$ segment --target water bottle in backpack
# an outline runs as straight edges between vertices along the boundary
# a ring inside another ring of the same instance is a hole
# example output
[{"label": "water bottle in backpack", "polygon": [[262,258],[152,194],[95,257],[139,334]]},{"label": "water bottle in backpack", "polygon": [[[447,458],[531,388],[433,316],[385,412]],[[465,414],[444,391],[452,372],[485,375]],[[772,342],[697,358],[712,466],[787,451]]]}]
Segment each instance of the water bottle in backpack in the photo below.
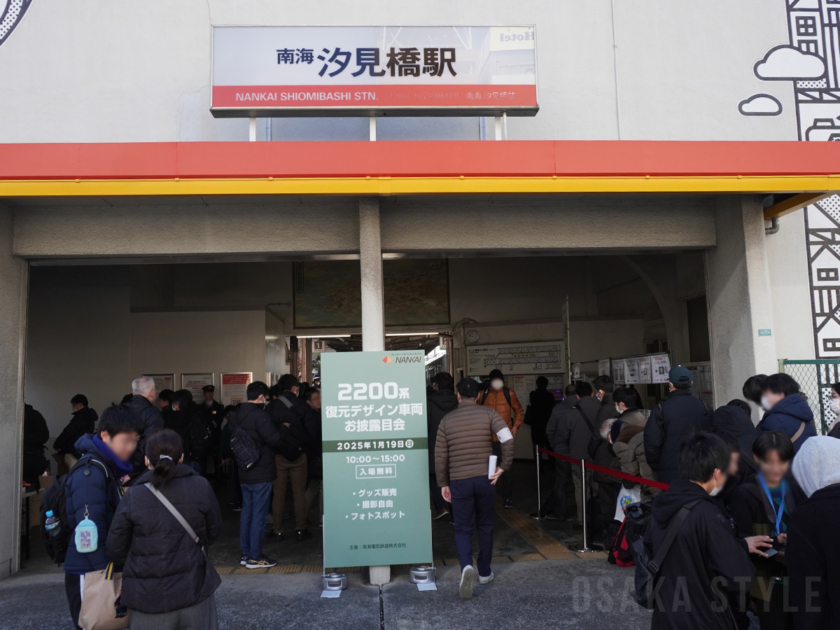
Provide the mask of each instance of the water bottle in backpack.
[{"label": "water bottle in backpack", "polygon": [[48,538],[54,538],[60,534],[62,528],[60,519],[54,515],[53,509],[46,512],[45,530]]}]

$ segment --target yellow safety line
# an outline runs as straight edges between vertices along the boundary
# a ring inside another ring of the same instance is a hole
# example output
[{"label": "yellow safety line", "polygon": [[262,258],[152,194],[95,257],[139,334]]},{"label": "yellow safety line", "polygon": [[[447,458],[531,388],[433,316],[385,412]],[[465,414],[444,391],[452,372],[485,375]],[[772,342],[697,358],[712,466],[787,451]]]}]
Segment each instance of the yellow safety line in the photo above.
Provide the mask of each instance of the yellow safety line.
[{"label": "yellow safety line", "polygon": [[378,177],[338,178],[167,179],[98,180],[94,179],[62,180],[0,180],[0,197],[75,196],[258,195],[364,195],[530,193],[772,193],[833,192],[840,191],[840,175],[793,175],[789,176],[697,176],[677,177],[661,176],[607,177]]}]

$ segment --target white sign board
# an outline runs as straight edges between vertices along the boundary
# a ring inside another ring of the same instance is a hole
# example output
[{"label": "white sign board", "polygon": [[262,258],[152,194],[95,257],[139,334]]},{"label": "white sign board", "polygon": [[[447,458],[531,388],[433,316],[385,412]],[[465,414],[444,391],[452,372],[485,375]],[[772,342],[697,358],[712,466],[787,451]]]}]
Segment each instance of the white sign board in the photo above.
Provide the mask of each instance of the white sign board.
[{"label": "white sign board", "polygon": [[598,360],[598,376],[606,375],[604,376],[610,376],[610,365],[611,361],[608,359],[604,360]]},{"label": "white sign board", "polygon": [[[514,375],[512,381],[514,390],[521,404],[526,405],[530,399],[530,393],[537,389],[536,380],[540,375]],[[541,375],[546,377],[548,382],[547,390],[553,394],[561,395],[563,388],[562,376],[558,374],[553,375]]]},{"label": "white sign board", "polygon": [[651,355],[652,373],[652,383],[667,383],[668,381],[670,368],[670,359],[668,354]]},{"label": "white sign board", "polygon": [[174,384],[174,374],[147,374],[144,375],[153,379],[154,379],[156,391],[158,395],[162,391],[167,390],[171,391],[175,389]]},{"label": "white sign board", "polygon": [[511,115],[535,115],[538,110],[535,31],[534,26],[330,26],[213,26],[211,109],[213,116],[368,116],[385,113],[392,115],[498,115],[505,111]]},{"label": "white sign board", "polygon": [[234,405],[242,403],[247,401],[246,391],[248,386],[252,381],[252,373],[248,372],[230,373],[223,372],[221,375],[221,401],[224,406]]},{"label": "white sign board", "polygon": [[193,373],[191,374],[182,374],[181,383],[182,389],[186,389],[190,391],[193,397],[194,401],[199,402],[203,397],[203,386],[214,385],[214,373]]},{"label": "white sign board", "polygon": [[470,376],[481,377],[487,376],[492,369],[499,369],[507,375],[518,374],[537,374],[566,373],[563,363],[564,349],[564,341],[541,341],[533,342],[487,345],[467,346],[467,372]]}]

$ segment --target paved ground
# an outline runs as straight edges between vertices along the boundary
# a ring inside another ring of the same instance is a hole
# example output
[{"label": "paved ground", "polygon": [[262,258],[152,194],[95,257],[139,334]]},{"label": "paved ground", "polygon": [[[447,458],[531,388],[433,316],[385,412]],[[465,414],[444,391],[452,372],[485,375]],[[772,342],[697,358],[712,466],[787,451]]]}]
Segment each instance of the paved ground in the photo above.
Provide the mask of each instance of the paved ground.
[{"label": "paved ground", "polygon": [[[407,570],[396,570],[391,583],[380,589],[368,585],[364,574],[350,574],[350,586],[338,600],[320,599],[320,577],[313,573],[223,576],[223,583],[217,594],[220,626],[226,629],[273,630],[277,628],[302,629],[335,627],[347,630],[447,630],[454,628],[489,630],[578,628],[582,630],[601,630],[605,627],[627,630],[641,630],[650,627],[648,614],[630,602],[623,609],[618,598],[605,608],[603,596],[594,596],[598,589],[608,592],[620,592],[628,574],[600,560],[576,560],[508,563],[495,566],[496,580],[489,586],[476,586],[474,600],[464,602],[457,597],[458,566],[438,568],[438,592],[420,592],[408,581]],[[51,572],[19,576],[0,582],[0,628],[12,630],[71,630],[61,574]]]},{"label": "paved ground", "polygon": [[[307,629],[336,627],[345,630],[449,630],[455,628],[489,630],[578,628],[582,630],[647,630],[650,616],[628,598],[633,571],[608,564],[603,553],[582,557],[568,551],[567,544],[580,542],[580,533],[572,528],[572,522],[534,521],[525,516],[536,509],[535,466],[519,462],[515,468],[515,500],[518,510],[497,509],[494,561],[495,582],[486,586],[476,585],[474,598],[468,602],[458,599],[459,575],[451,525],[444,520],[433,522],[433,545],[439,591],[421,593],[409,581],[406,566],[392,569],[392,582],[381,589],[369,585],[365,571],[349,572],[350,587],[337,599],[320,599],[321,541],[314,513],[311,520],[314,539],[301,544],[291,540],[266,545],[265,551],[281,563],[274,570],[250,572],[238,566],[238,514],[228,509],[226,491],[219,492],[225,519],[225,534],[210,554],[224,581],[216,596],[222,629]],[[47,559],[39,539],[33,535],[32,556],[18,576],[0,582],[0,630],[71,630],[63,584],[63,573]],[[292,535],[292,521],[285,521],[285,533]],[[550,470],[544,481],[546,488],[552,483]],[[568,505],[574,510],[573,498]]]}]

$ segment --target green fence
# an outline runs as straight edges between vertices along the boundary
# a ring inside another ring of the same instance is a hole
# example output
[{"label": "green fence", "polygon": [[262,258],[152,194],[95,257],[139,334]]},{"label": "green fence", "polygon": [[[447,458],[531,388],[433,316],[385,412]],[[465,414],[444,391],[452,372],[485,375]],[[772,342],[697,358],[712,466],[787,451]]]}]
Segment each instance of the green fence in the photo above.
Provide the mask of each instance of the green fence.
[{"label": "green fence", "polygon": [[780,372],[788,374],[797,381],[813,412],[816,420],[817,429],[820,434],[826,434],[834,424],[836,416],[829,410],[828,406],[831,393],[831,385],[840,382],[840,359],[806,360],[785,360],[780,360]]}]

